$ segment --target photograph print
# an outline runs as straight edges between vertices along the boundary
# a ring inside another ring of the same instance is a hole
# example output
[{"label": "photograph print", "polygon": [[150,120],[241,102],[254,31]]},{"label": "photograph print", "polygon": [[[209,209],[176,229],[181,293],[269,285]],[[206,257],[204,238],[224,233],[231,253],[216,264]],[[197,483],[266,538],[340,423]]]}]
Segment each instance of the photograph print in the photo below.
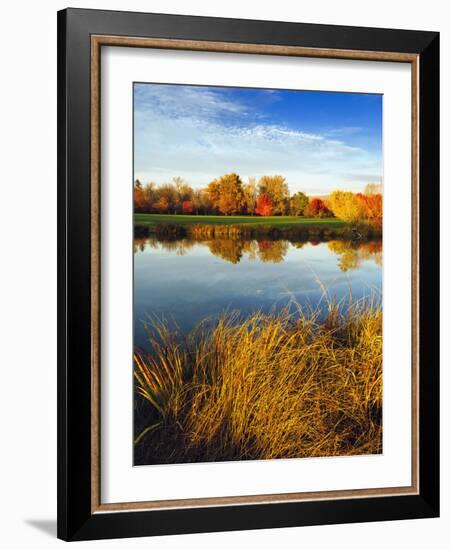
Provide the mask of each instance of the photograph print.
[{"label": "photograph print", "polygon": [[382,453],[382,335],[383,182],[382,123],[383,95],[376,94],[143,83],[133,85],[134,328],[133,373],[134,465],[146,465],[370,455]]}]

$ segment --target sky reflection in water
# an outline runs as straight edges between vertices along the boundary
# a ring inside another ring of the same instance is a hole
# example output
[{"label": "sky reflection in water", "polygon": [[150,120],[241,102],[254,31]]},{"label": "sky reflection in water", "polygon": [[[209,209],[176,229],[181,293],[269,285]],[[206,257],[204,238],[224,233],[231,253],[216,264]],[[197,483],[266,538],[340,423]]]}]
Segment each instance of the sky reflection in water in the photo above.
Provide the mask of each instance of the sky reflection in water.
[{"label": "sky reflection in water", "polygon": [[244,317],[256,310],[269,311],[283,307],[295,301],[302,305],[316,307],[323,294],[321,284],[327,289],[329,298],[347,303],[351,289],[353,299],[374,295],[380,300],[382,285],[382,241],[374,241],[355,244],[343,241],[330,241],[326,243],[293,243],[286,241],[242,241],[234,239],[216,239],[202,242],[187,240],[161,242],[151,238],[134,240],[134,330],[135,346],[146,347],[146,337],[143,322],[147,317],[155,315],[159,318],[173,319],[183,331],[187,331],[205,317],[216,316],[224,311],[239,310]]}]

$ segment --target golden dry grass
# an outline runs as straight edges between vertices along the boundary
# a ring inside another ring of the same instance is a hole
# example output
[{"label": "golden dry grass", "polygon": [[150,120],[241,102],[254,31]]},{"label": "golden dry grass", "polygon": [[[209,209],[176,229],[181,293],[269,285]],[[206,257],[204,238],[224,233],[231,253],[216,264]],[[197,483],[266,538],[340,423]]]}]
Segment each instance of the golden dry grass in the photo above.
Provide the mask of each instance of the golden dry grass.
[{"label": "golden dry grass", "polygon": [[299,311],[294,315],[287,311],[268,315],[257,313],[243,320],[232,314],[225,315],[214,324],[203,322],[188,336],[175,332],[164,322],[153,322],[148,328],[151,352],[135,354],[136,403],[135,418],[135,460],[137,464],[355,455],[380,453],[382,449],[382,312],[378,307],[367,303],[354,304],[345,315],[336,307],[329,306],[329,316],[321,321],[317,312],[306,315]]}]

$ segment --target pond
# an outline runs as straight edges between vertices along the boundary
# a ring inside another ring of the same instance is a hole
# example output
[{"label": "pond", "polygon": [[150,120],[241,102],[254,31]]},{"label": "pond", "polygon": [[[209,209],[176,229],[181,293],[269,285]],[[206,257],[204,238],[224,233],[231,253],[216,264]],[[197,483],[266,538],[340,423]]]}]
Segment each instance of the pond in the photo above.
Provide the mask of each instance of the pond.
[{"label": "pond", "polygon": [[284,307],[294,307],[295,303],[305,307],[326,308],[328,299],[346,305],[352,292],[353,301],[366,297],[375,297],[380,303],[382,287],[382,240],[355,243],[342,240],[333,240],[326,242],[295,242],[283,240],[268,240],[212,239],[203,241],[190,239],[164,240],[148,237],[134,239],[134,345],[146,349],[145,320],[153,316],[176,324],[183,331],[189,331],[200,321],[208,317],[214,317],[224,312],[238,311],[245,316],[257,310],[265,312],[277,311]]}]

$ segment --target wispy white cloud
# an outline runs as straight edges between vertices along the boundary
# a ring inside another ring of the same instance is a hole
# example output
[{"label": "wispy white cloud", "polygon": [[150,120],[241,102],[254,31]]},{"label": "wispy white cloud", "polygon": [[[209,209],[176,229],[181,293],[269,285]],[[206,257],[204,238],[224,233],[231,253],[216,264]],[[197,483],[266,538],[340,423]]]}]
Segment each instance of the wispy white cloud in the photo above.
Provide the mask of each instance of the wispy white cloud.
[{"label": "wispy white cloud", "polygon": [[229,98],[226,93],[209,88],[175,85],[135,85],[135,110],[142,116],[157,114],[179,118],[189,116],[209,119],[218,117],[222,115],[246,115],[249,109],[244,103]]},{"label": "wispy white cloud", "polygon": [[[195,187],[203,186],[219,175],[233,171],[238,172],[243,178],[278,173],[286,177],[292,191],[304,190],[312,194],[329,193],[333,188],[342,187],[359,190],[369,181],[379,181],[382,168],[379,157],[361,148],[348,145],[341,137],[346,135],[345,128],[332,129],[322,133],[313,133],[273,123],[251,104],[228,94],[221,89],[180,86],[142,86],[135,89],[135,176],[144,181],[150,180],[160,183],[171,180],[173,176],[181,175]],[[347,131],[353,133],[350,126]]]},{"label": "wispy white cloud", "polygon": [[357,134],[362,131],[362,128],[357,126],[347,126],[345,127],[337,128],[333,128],[326,131],[325,134],[327,136],[332,136],[341,137],[353,135]]}]

